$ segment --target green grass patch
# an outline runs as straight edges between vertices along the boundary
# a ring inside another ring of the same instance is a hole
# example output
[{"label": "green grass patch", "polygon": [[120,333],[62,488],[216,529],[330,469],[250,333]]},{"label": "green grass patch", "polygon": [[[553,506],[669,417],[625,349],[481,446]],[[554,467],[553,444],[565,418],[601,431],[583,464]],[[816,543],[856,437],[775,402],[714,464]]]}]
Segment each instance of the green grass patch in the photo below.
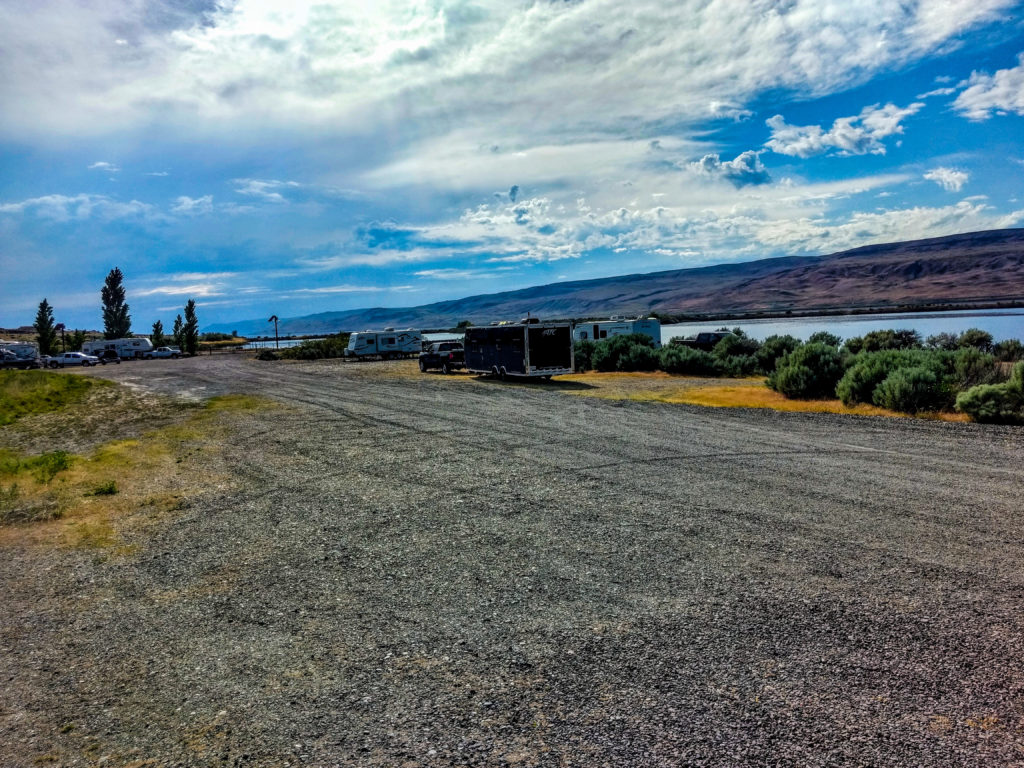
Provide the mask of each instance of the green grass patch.
[{"label": "green grass patch", "polygon": [[34,370],[23,371],[15,370],[0,371],[0,426],[7,425],[27,415],[55,411],[82,400],[91,388],[107,384],[98,380],[77,375]]},{"label": "green grass patch", "polygon": [[84,495],[95,496],[114,495],[118,493],[118,488],[116,482],[111,480],[99,484]]}]

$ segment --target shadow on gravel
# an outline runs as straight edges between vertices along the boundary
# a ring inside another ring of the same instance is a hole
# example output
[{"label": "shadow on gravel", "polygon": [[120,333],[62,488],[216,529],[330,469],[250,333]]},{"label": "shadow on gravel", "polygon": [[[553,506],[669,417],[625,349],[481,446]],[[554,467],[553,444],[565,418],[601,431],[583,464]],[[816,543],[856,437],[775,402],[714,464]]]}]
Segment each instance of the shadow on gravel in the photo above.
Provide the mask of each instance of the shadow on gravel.
[{"label": "shadow on gravel", "polygon": [[592,390],[597,388],[592,385],[575,381],[561,381],[554,379],[549,380],[530,378],[510,377],[504,380],[496,378],[492,375],[481,374],[473,376],[474,381],[485,382],[495,385],[501,385],[558,390],[562,391],[575,390]]}]

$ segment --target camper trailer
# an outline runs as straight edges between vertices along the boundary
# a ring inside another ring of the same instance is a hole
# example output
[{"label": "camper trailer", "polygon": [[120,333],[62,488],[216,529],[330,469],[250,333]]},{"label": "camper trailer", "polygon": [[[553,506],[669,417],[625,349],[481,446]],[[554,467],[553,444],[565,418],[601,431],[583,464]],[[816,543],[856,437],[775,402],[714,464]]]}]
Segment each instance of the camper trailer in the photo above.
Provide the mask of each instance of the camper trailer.
[{"label": "camper trailer", "polygon": [[466,368],[470,372],[490,374],[503,378],[508,376],[549,378],[554,375],[572,374],[574,367],[573,343],[571,325],[567,323],[541,323],[536,319],[528,319],[514,324],[467,328],[464,341]]},{"label": "camper trailer", "polygon": [[656,349],[661,347],[661,330],[660,321],[655,318],[629,318],[613,317],[607,320],[577,323],[574,328],[573,335],[574,341],[600,341],[615,336],[633,334],[643,334],[652,337]]},{"label": "camper trailer", "polygon": [[3,367],[22,368],[33,368],[41,366],[38,347],[34,342],[14,341],[6,341],[0,340],[0,350],[4,350],[6,354],[0,355],[3,359]]},{"label": "camper trailer", "polygon": [[100,356],[105,350],[114,350],[120,359],[141,359],[145,353],[152,351],[154,347],[149,338],[140,336],[108,340],[102,339],[87,341],[82,345],[82,352],[89,355]]},{"label": "camper trailer", "polygon": [[419,330],[386,328],[383,332],[370,330],[351,333],[345,357],[364,358],[394,359],[418,356],[422,350],[423,340],[422,334]]}]

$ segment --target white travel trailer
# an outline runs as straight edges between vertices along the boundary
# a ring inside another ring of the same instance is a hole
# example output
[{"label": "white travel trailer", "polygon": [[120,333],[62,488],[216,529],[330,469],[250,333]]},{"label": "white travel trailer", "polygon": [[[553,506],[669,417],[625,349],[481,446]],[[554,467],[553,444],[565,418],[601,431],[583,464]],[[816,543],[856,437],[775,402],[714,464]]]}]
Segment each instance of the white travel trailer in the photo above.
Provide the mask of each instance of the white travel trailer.
[{"label": "white travel trailer", "polygon": [[410,329],[401,329],[387,328],[382,331],[375,331],[371,330],[355,332],[350,335],[349,344],[345,351],[345,357],[376,357],[382,359],[391,359],[417,356],[422,350],[423,339],[421,331]]},{"label": "white travel trailer", "polygon": [[154,350],[153,344],[148,337],[130,337],[110,340],[101,339],[84,342],[81,349],[85,354],[98,355],[106,350],[114,350],[120,359],[133,359],[142,358],[145,353]]},{"label": "white travel trailer", "polygon": [[10,359],[6,364],[12,367],[17,367],[26,368],[39,366],[39,350],[37,345],[32,342],[18,341],[6,341],[0,340],[0,349],[5,350],[17,359]]},{"label": "white travel trailer", "polygon": [[624,318],[614,316],[607,320],[577,323],[574,328],[573,335],[574,341],[598,341],[619,335],[638,334],[648,335],[653,339],[655,348],[661,348],[661,330],[660,321],[654,317]]}]

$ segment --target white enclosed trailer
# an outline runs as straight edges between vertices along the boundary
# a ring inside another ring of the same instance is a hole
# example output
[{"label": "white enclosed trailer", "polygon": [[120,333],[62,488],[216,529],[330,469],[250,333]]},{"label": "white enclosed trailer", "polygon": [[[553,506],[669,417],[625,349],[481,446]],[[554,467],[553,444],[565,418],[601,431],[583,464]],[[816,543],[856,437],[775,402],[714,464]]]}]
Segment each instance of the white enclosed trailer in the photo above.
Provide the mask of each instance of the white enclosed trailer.
[{"label": "white enclosed trailer", "polygon": [[392,359],[418,356],[422,350],[423,342],[423,337],[420,331],[412,329],[400,329],[388,328],[382,331],[367,330],[351,333],[348,346],[345,351],[345,357]]},{"label": "white enclosed trailer", "polygon": [[658,319],[652,317],[629,318],[613,317],[607,320],[577,323],[574,328],[573,335],[574,341],[599,341],[615,336],[633,334],[643,334],[651,337],[655,348],[661,348],[661,327]]}]

